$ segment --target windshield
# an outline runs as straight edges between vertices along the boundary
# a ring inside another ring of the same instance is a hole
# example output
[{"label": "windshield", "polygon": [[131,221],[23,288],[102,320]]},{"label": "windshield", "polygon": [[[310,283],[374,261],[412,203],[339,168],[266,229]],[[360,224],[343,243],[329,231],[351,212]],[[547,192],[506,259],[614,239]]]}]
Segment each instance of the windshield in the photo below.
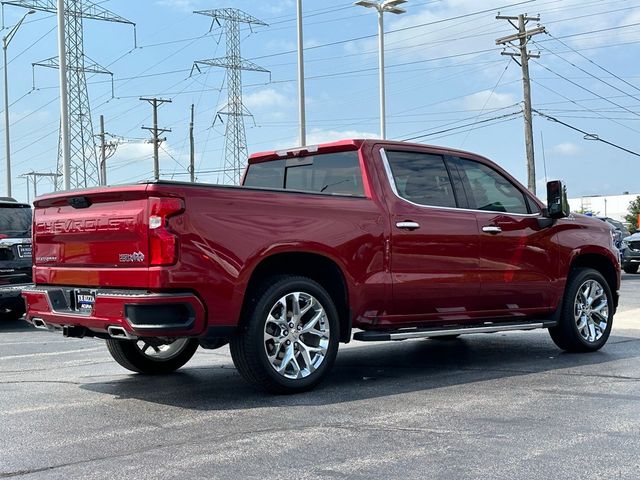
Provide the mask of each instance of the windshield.
[{"label": "windshield", "polygon": [[0,209],[0,238],[26,238],[31,236],[31,229],[32,217],[31,208],[27,206],[18,205],[9,207],[5,206]]}]

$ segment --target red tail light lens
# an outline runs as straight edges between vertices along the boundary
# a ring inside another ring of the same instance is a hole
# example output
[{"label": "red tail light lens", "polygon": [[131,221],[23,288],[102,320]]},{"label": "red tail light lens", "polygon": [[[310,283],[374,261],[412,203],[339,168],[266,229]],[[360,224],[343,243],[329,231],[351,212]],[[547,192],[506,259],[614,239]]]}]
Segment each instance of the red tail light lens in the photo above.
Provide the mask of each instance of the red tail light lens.
[{"label": "red tail light lens", "polygon": [[149,197],[149,247],[150,265],[155,266],[175,264],[178,258],[178,253],[179,241],[178,237],[169,230],[167,223],[167,219],[180,213],[184,210],[184,203],[182,199],[169,197]]}]

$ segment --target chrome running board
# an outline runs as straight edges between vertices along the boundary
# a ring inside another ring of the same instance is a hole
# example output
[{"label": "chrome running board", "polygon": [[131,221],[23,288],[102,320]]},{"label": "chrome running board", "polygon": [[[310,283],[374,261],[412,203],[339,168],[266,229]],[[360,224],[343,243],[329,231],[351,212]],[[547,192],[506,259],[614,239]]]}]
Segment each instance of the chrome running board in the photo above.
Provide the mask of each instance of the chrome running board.
[{"label": "chrome running board", "polygon": [[419,329],[415,328],[400,329],[394,330],[361,331],[354,334],[354,340],[365,341],[387,341],[413,339],[447,336],[477,333],[490,333],[519,330],[529,330],[553,327],[557,323],[553,321],[537,321],[539,322],[517,323],[486,323],[482,325],[465,327],[464,326],[446,327],[424,328]]}]

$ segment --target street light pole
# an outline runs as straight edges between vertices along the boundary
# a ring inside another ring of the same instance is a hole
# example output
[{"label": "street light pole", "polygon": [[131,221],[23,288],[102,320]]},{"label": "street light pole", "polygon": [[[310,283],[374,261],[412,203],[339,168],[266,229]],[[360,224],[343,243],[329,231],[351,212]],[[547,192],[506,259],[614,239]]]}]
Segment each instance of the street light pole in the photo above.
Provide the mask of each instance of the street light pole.
[{"label": "street light pole", "polygon": [[61,147],[63,162],[63,190],[70,190],[71,186],[70,143],[68,98],[67,67],[65,25],[65,0],[57,0],[58,49],[59,65],[60,112],[61,118]]},{"label": "street light pole", "polygon": [[298,66],[298,89],[299,111],[299,140],[300,146],[306,146],[306,118],[305,107],[304,62],[303,32],[302,17],[302,0],[297,0],[297,38],[298,44],[297,48],[298,52],[297,58]]},{"label": "street light pole", "polygon": [[35,10],[29,10],[3,39],[3,55],[4,77],[4,102],[5,136],[6,175],[6,187],[7,197],[12,197],[11,167],[10,132],[9,103],[8,70],[7,50],[10,43],[17,31],[28,15],[35,13]]},{"label": "street light pole", "polygon": [[379,64],[379,100],[380,104],[379,108],[380,112],[380,134],[382,140],[386,139],[386,113],[385,90],[385,81],[384,42],[384,17],[382,9],[378,9],[378,30]]},{"label": "street light pole", "polygon": [[375,8],[378,14],[378,33],[379,55],[379,90],[380,112],[380,135],[381,139],[386,139],[386,112],[385,89],[385,75],[384,42],[384,13],[387,12],[397,14],[401,14],[407,12],[403,9],[397,7],[408,0],[386,0],[378,2],[370,0],[359,0],[353,4],[369,8]]}]

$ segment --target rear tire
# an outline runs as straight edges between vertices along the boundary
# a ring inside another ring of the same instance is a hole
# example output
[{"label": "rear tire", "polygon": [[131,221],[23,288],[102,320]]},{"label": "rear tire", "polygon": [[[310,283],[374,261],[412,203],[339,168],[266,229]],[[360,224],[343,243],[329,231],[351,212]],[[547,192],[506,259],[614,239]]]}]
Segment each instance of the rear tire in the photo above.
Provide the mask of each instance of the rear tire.
[{"label": "rear tire", "polygon": [[563,299],[558,325],[549,329],[549,334],[556,345],[563,350],[570,352],[593,352],[603,347],[609,337],[612,327],[614,311],[613,297],[609,286],[605,279],[598,271],[588,268],[580,268],[574,270],[569,276]]},{"label": "rear tire", "polygon": [[623,267],[624,272],[629,274],[633,274],[637,273],[640,265],[636,264],[632,264],[634,265],[630,265]]},{"label": "rear tire", "polygon": [[332,298],[320,284],[306,277],[294,276],[281,276],[269,279],[256,293],[245,310],[244,323],[237,335],[231,339],[230,348],[233,361],[240,374],[253,385],[268,392],[280,394],[301,392],[312,388],[320,382],[330,370],[337,355],[339,332],[338,314]]},{"label": "rear tire", "polygon": [[122,340],[106,339],[107,348],[115,361],[125,368],[134,372],[151,375],[171,373],[186,364],[193,356],[199,345],[197,339],[181,338],[169,343],[154,339]]}]

